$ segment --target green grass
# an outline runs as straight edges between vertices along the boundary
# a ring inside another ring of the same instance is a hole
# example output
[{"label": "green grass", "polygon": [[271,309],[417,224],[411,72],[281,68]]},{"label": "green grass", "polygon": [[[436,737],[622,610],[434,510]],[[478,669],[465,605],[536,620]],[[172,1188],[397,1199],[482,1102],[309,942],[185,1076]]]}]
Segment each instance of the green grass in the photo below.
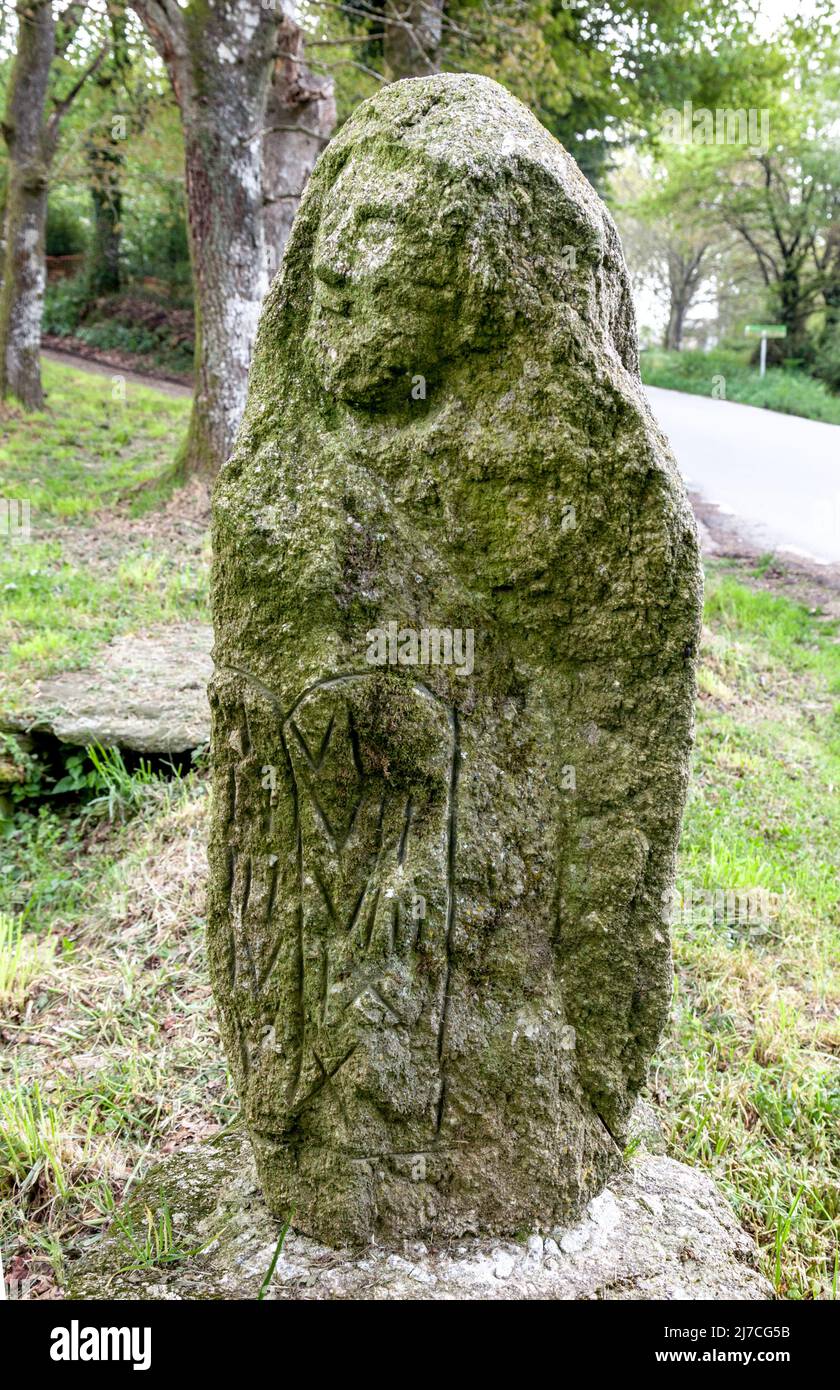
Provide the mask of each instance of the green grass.
[{"label": "green grass", "polygon": [[[25,1089],[14,1086],[0,1093],[0,1188],[12,1186],[22,1198],[31,1193],[43,1195],[48,1204],[66,1199],[70,1192],[72,1166],[68,1155],[72,1144],[61,1116],[55,1106],[44,1101],[40,1084],[36,1081]],[[82,1142],[82,1151],[88,1148],[89,1133]]]},{"label": "green grass", "polygon": [[[681,844],[678,881],[683,893],[766,890],[778,896],[768,921],[751,924],[682,913],[673,930],[677,978],[672,1023],[652,1069],[650,1087],[675,1157],[709,1168],[758,1242],[764,1270],[782,1298],[832,1298],[837,1293],[840,952],[840,646],[837,625],[774,591],[774,566],[767,560],[751,572],[713,565],[708,584],[695,769]],[[6,1265],[61,1282],[69,1259],[120,1211],[125,1194],[159,1154],[230,1123],[235,1110],[207,982],[203,933],[207,785],[196,775],[164,784],[99,754],[99,808],[62,809],[49,796],[29,814],[18,805],[0,866],[0,1216]],[[184,417],[158,454],[145,411],[132,442],[80,469],[79,459],[51,476],[49,445],[20,465],[29,426],[2,425],[18,442],[18,484],[29,470],[59,531],[0,553],[12,581],[0,627],[14,679],[86,656],[103,638],[147,619],[204,613],[205,555],[198,540],[184,580],[183,531],[167,536],[166,510],[146,510],[140,539],[122,523],[131,514],[134,480],[145,468],[164,473]],[[145,1217],[133,1236],[140,1264],[184,1256],[165,1211]],[[100,399],[109,383],[83,377],[81,394]],[[49,430],[71,429],[71,415],[50,418]],[[158,419],[174,403],[154,398]],[[82,778],[91,773],[86,762],[67,773]],[[81,375],[58,367],[67,381]]]},{"label": "green grass", "polygon": [[744,353],[733,350],[667,352],[650,348],[641,354],[641,370],[644,384],[742,403],[829,423],[840,424],[840,396],[831,394],[825,384],[797,369],[770,367],[762,381],[757,367],[749,364]]},{"label": "green grass", "polygon": [[25,1002],[40,971],[47,970],[52,952],[52,941],[43,942],[31,934],[24,935],[22,920],[8,913],[0,912],[0,1011],[20,1008]]},{"label": "green grass", "polygon": [[[837,793],[840,782],[840,647],[834,626],[805,608],[716,567],[709,580],[694,781],[687,808],[679,865],[681,890],[767,889],[779,894],[778,909],[766,926],[683,918],[673,928],[677,978],[671,1027],[653,1067],[650,1086],[674,1156],[709,1169],[760,1246],[764,1271],[782,1298],[831,1298],[836,1293],[838,1186],[840,846]],[[205,784],[192,777],[171,784],[167,801],[144,800],[135,820],[101,824],[105,833],[86,836],[77,821],[56,830],[56,813],[44,811],[12,845],[20,875],[2,909],[25,913],[24,934],[54,940],[24,1008],[19,994],[2,1026],[11,1042],[37,1038],[38,1046],[14,1048],[17,1070],[8,1070],[6,1184],[6,1217],[34,1270],[49,1268],[58,1279],[78,1244],[111,1221],[124,1193],[161,1150],[229,1121],[235,1113],[207,985],[201,901],[204,878]],[[169,1238],[158,1212],[136,1237],[149,1259],[166,1258]]]},{"label": "green grass", "polygon": [[21,680],[87,665],[96,649],[116,634],[160,622],[207,618],[205,566],[178,563],[177,555],[156,554],[151,546],[109,570],[92,570],[64,558],[61,542],[20,546],[0,551],[0,649],[4,654],[5,691],[0,686],[0,706],[10,708],[21,691]]},{"label": "green grass", "polygon": [[[33,944],[39,935],[49,934],[51,947],[62,933],[62,950],[72,955],[72,935],[91,893],[131,845],[133,836],[103,835],[104,823],[115,829],[137,819],[144,825],[178,804],[194,784],[196,772],[183,773],[174,768],[159,772],[142,759],[132,771],[126,768],[120,749],[94,745],[66,757],[65,774],[55,785],[52,773],[31,786],[28,799],[11,800],[0,820],[4,862],[0,868],[0,997],[36,973],[42,961]],[[101,841],[105,849],[92,854],[91,846]],[[20,936],[24,923],[28,934]],[[71,792],[69,804],[63,797]]]},{"label": "green grass", "polygon": [[42,368],[46,401],[45,410],[29,414],[11,404],[0,410],[0,451],[3,497],[29,499],[35,536],[52,520],[88,517],[133,494],[135,511],[145,509],[156,500],[156,493],[147,486],[166,476],[186,427],[190,406],[189,399],[173,398],[147,387],[128,386],[125,400],[121,400],[111,377],[91,374],[44,360]]},{"label": "green grass", "polygon": [[12,827],[3,824],[2,859],[0,866],[0,911],[11,915],[22,914],[34,930],[56,933],[72,932],[82,910],[90,883],[101,871],[101,863],[86,851],[86,843],[79,818],[61,814],[47,800],[25,815],[17,807]]},{"label": "green grass", "polygon": [[175,1230],[171,1207],[161,1191],[159,1212],[154,1212],[146,1206],[139,1221],[131,1209],[115,1214],[114,1227],[130,1259],[120,1272],[128,1270],[158,1269],[189,1260],[201,1253],[216,1237],[214,1233],[198,1246],[184,1246],[179,1240]]},{"label": "green grass", "polygon": [[98,647],[115,635],[153,623],[206,617],[207,550],[185,552],[181,543],[164,544],[156,532],[152,513],[171,497],[174,486],[172,464],[187,421],[189,402],[131,386],[125,403],[112,399],[112,381],[61,365],[43,364],[48,408],[30,416],[15,407],[0,409],[0,449],[3,497],[30,501],[31,539],[0,548],[0,640],[4,677],[0,685],[0,712],[20,702],[24,682],[60,669],[87,665]]},{"label": "green grass", "polygon": [[662,1050],[652,1086],[663,1108],[674,1155],[709,1168],[760,1245],[766,1272],[783,1298],[835,1297],[840,1211],[840,1028],[840,816],[837,809],[840,786],[840,647],[834,625],[789,600],[750,588],[719,569],[710,578],[695,771],[683,831],[678,885],[686,901],[690,891],[765,889],[778,895],[778,911],[764,922],[713,921],[709,912],[681,912],[674,931],[677,983],[671,1035]]},{"label": "green grass", "polygon": [[267,1271],[257,1295],[258,1301],[263,1301],[269,1290],[280,1255],[291,1225],[291,1216],[289,1216],[282,1226],[279,1238]]},{"label": "green grass", "polygon": [[[98,832],[83,836],[78,819],[60,834],[56,812],[44,811],[38,822],[50,822],[49,850],[15,856],[29,871],[17,894],[25,945],[39,942],[50,948],[37,974],[16,982],[14,998],[0,996],[0,1237],[7,1271],[16,1260],[19,1276],[45,1278],[47,1285],[65,1279],[68,1256],[122,1213],[120,1203],[133,1184],[162,1151],[215,1132],[234,1118],[233,1100],[212,1009],[204,951],[203,890],[206,868],[204,845],[206,782],[195,774],[167,785],[168,795],[148,801],[133,821],[102,821]],[[126,1245],[132,1267],[186,1258],[165,1212],[144,1218]]]}]

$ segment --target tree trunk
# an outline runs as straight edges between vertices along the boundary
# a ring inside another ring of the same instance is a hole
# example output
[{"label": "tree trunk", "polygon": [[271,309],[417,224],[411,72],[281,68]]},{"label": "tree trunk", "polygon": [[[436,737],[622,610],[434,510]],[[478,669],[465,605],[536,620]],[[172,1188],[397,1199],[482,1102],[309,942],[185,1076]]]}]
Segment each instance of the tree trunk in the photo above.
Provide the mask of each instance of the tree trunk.
[{"label": "tree trunk", "polygon": [[336,106],[331,79],[314,76],[305,63],[303,34],[293,21],[283,18],[278,35],[279,57],[275,60],[267,101],[262,156],[265,241],[269,279],[277,271],[301,195],[320,151],[329,139],[336,121]]},{"label": "tree trunk", "polygon": [[663,343],[663,347],[667,350],[676,351],[681,351],[685,318],[687,307],[684,301],[672,293],[669,311],[669,316]]},{"label": "tree trunk", "polygon": [[822,293],[826,311],[826,328],[832,327],[840,321],[840,219],[830,225],[825,236],[826,247],[822,264],[823,278],[823,286]]},{"label": "tree trunk", "polygon": [[44,116],[50,68],[55,52],[55,24],[50,0],[19,0],[17,49],[12,70],[3,125],[9,160],[5,226],[5,247],[2,294],[0,298],[0,395],[14,394],[27,409],[39,409],[44,404],[40,372],[40,343],[45,277],[45,235],[50,151],[45,142]]},{"label": "tree trunk", "polygon": [[439,71],[444,0],[386,0],[383,49],[386,75],[390,81],[430,75]]},{"label": "tree trunk", "polygon": [[774,290],[778,304],[779,321],[787,328],[787,338],[779,341],[777,347],[773,343],[770,359],[774,361],[780,361],[787,357],[797,357],[804,351],[806,344],[806,325],[808,310],[803,293],[799,265],[789,258],[784,262],[782,274]]},{"label": "tree trunk", "polygon": [[262,145],[267,94],[276,47],[280,16],[258,0],[217,0],[214,6],[195,0],[182,9],[177,0],[131,0],[166,65],[181,113],[184,137],[188,228],[196,308],[195,393],[186,444],[180,460],[184,473],[214,475],[229,455],[244,407],[251,350],[268,279],[263,218]]},{"label": "tree trunk", "polygon": [[[88,262],[87,281],[92,294],[105,294],[117,292],[121,285],[120,250],[122,230],[122,179],[125,162],[123,147],[125,132],[113,118],[108,122],[107,117],[104,126],[99,127],[87,144],[86,150],[94,215],[94,230]],[[103,64],[96,79],[104,108],[113,112],[117,100],[118,84],[124,77],[129,65],[126,31],[127,17],[122,6],[110,6],[111,52],[109,60]]]},{"label": "tree trunk", "polygon": [[90,170],[90,189],[94,212],[93,236],[89,257],[87,278],[90,292],[94,294],[106,294],[118,291],[121,284],[120,257],[122,206],[121,177],[124,160],[117,141],[111,141],[106,144],[90,145],[87,152],[88,166]]},{"label": "tree trunk", "polygon": [[666,350],[681,351],[686,318],[700,286],[702,267],[707,248],[704,244],[685,253],[672,249],[668,251],[669,315],[663,345]]},{"label": "tree trunk", "polygon": [[[259,141],[247,137],[263,118],[260,107],[247,92],[232,92],[224,71],[215,94],[205,72],[205,85],[211,92],[207,103],[190,101],[183,104],[189,239],[196,297],[196,387],[184,462],[186,471],[215,473],[229,455],[245,403],[249,363],[261,305],[268,283],[262,212],[260,152]],[[227,132],[211,117],[218,99],[232,116]],[[231,129],[241,133],[238,140],[229,136]]]}]

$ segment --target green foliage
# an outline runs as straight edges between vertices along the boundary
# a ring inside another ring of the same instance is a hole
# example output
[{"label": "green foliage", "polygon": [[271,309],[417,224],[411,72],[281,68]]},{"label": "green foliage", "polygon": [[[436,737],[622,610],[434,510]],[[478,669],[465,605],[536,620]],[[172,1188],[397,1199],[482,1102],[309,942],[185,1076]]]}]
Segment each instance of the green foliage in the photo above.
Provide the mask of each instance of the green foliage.
[{"label": "green foliage", "polygon": [[165,326],[157,331],[142,326],[128,324],[112,318],[86,324],[75,332],[75,336],[91,347],[106,351],[115,349],[119,351],[145,356],[162,371],[186,373],[192,369],[194,360],[194,349],[192,343],[180,343],[173,347],[169,341],[169,334]]},{"label": "green foliage", "polygon": [[186,215],[182,196],[176,198],[171,195],[162,207],[127,209],[123,238],[123,260],[126,279],[140,281],[147,277],[158,279],[182,291],[190,287],[191,277],[187,232]]},{"label": "green foliage", "polygon": [[51,199],[48,206],[46,233],[46,255],[51,256],[65,256],[84,253],[89,237],[89,229],[85,220],[71,203]]},{"label": "green foliage", "polygon": [[826,385],[800,370],[790,367],[770,367],[762,380],[756,367],[751,365],[742,351],[720,349],[707,352],[693,351],[673,352],[651,349],[642,354],[641,363],[642,379],[646,384],[711,397],[716,391],[718,399],[725,399],[829,423],[840,424],[840,397],[831,394]]},{"label": "green foliage", "polygon": [[[126,820],[144,806],[150,790],[159,789],[166,780],[164,774],[155,770],[147,760],[140,758],[136,767],[129,770],[119,747],[104,748],[99,742],[89,745],[83,750],[59,744],[50,763],[23,749],[14,735],[0,732],[0,766],[14,766],[18,779],[9,784],[5,799],[0,799],[0,835],[12,836],[19,825],[32,827],[31,803],[42,797],[72,797],[81,803],[83,823],[105,817],[111,822]],[[171,770],[174,776],[179,776],[173,765]]]},{"label": "green foliage", "polygon": [[840,321],[836,321],[829,326],[820,337],[816,348],[813,367],[814,374],[827,384],[831,391],[840,394]]},{"label": "green foliage", "polygon": [[[698,144],[685,129],[679,144],[652,133],[654,158],[631,197],[614,187],[630,227],[628,254],[636,283],[653,285],[668,308],[685,308],[685,283],[673,254],[687,241],[704,251],[703,279],[692,286],[689,303],[700,295],[717,306],[716,338],[755,319],[757,303],[769,322],[782,322],[788,330],[785,344],[769,343],[770,363],[813,367],[821,325],[840,300],[840,261],[836,232],[840,210],[840,149],[836,79],[840,41],[836,9],[825,3],[804,19],[790,15],[771,39],[758,40],[747,23],[719,48],[711,44],[694,56],[671,47],[666,62],[686,65],[681,96],[671,104],[680,112],[685,99],[714,116],[719,111],[752,116],[753,128],[747,142],[717,143],[724,133],[693,127],[700,137]],[[811,407],[799,408],[788,384],[777,381],[781,400],[760,400],[774,408],[811,415]],[[836,351],[826,342],[818,374],[831,386],[837,383]],[[643,235],[634,236],[633,219],[642,225]],[[706,69],[699,90],[691,87]]]},{"label": "green foliage", "polygon": [[124,820],[141,806],[147,789],[159,783],[163,779],[146,760],[140,758],[137,768],[131,771],[126,767],[122,751],[117,747],[103,748],[101,744],[94,743],[81,752],[68,753],[64,762],[64,774],[50,789],[52,795],[73,795],[83,798],[85,818],[107,816],[109,821]]},{"label": "green foliage", "polygon": [[97,768],[90,755],[90,748],[84,752],[72,753],[67,756],[65,762],[65,773],[51,789],[53,795],[71,794],[78,794],[99,787],[102,781]]},{"label": "green foliage", "polygon": [[710,6],[699,0],[663,0],[653,5],[649,0],[608,0],[594,4],[566,4],[561,0],[551,0],[543,7],[550,17],[543,33],[553,61],[549,81],[540,91],[539,116],[570,151],[590,179],[598,186],[622,142],[656,143],[663,109],[690,101],[696,106],[755,105],[758,88],[778,77],[781,65],[771,46],[758,40],[750,16],[733,0]]},{"label": "green foliage", "polygon": [[70,336],[75,334],[84,317],[88,304],[88,293],[83,277],[74,277],[55,281],[47,284],[44,304],[43,333],[60,336]]},{"label": "green foliage", "polygon": [[[655,130],[662,107],[689,99],[714,102],[725,91],[728,100],[749,73],[754,91],[758,74],[771,67],[771,49],[758,44],[737,0],[720,0],[713,8],[698,0],[600,0],[596,3],[570,3],[566,0],[506,0],[489,6],[478,0],[447,0],[440,57],[443,71],[482,73],[501,82],[530,107],[573,155],[587,176],[598,184],[620,144]],[[378,90],[377,74],[387,75],[382,0],[362,0],[347,11],[316,8],[318,38],[329,32],[328,71],[336,80],[340,120],[345,120],[358,102]],[[317,67],[320,54],[313,46],[306,56]]]},{"label": "green foliage", "polygon": [[[161,300],[153,295],[129,297],[92,297],[86,275],[70,278],[47,285],[43,324],[43,332],[61,337],[71,337],[103,352],[112,350],[144,356],[161,371],[188,373],[193,367],[194,345],[189,332],[173,332],[169,316],[161,312]],[[179,319],[191,317],[180,313]],[[138,315],[147,321],[138,322]]]},{"label": "green foliage", "polygon": [[[8,797],[15,802],[40,794],[42,788],[43,770],[36,756],[29,751],[19,737],[11,732],[0,729],[0,765],[4,770],[5,774],[2,779]],[[0,826],[3,822],[2,807],[0,803]]]}]

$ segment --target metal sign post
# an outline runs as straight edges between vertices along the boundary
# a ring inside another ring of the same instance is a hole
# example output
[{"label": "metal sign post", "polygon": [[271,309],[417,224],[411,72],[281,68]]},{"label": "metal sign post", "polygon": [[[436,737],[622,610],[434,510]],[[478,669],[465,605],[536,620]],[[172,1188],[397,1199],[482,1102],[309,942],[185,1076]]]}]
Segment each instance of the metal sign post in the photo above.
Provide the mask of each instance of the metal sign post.
[{"label": "metal sign post", "polygon": [[773,324],[771,325],[746,325],[745,330],[745,336],[760,336],[760,378],[765,377],[766,369],[767,342],[768,338],[786,338],[788,329],[783,325]]}]

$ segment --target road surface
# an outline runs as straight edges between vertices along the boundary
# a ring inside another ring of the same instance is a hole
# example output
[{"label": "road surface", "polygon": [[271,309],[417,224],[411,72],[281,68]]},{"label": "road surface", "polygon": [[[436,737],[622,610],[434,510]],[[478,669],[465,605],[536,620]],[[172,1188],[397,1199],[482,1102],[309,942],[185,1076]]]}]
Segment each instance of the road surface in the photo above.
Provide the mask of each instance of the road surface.
[{"label": "road surface", "polygon": [[647,392],[655,415],[671,444],[688,487],[730,515],[742,537],[764,552],[784,550],[824,563],[840,563],[840,427],[753,407],[648,386]]},{"label": "road surface", "polygon": [[[786,550],[822,563],[840,563],[840,427],[747,406],[648,386],[647,391],[654,414],[669,439],[689,489],[728,514],[740,536],[763,552]],[[190,387],[136,374],[70,354],[45,349],[43,357],[109,376],[119,369],[127,381],[175,395],[191,395]]]}]

